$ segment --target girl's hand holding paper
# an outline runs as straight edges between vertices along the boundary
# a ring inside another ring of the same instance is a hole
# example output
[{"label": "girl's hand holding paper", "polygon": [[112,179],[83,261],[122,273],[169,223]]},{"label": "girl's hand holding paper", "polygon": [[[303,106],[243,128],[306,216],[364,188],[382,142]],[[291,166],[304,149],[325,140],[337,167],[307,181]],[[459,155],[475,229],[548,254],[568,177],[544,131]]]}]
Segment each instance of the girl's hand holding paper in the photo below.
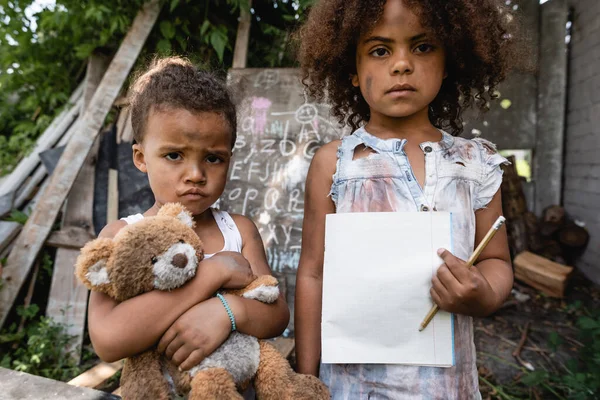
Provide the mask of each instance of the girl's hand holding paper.
[{"label": "girl's hand holding paper", "polygon": [[432,286],[430,293],[433,300],[441,309],[453,313],[475,316],[486,315],[491,306],[490,301],[496,296],[490,284],[477,268],[476,266],[468,268],[465,261],[456,257],[449,251],[445,249],[439,249],[438,254],[445,262],[441,265],[432,279]]}]

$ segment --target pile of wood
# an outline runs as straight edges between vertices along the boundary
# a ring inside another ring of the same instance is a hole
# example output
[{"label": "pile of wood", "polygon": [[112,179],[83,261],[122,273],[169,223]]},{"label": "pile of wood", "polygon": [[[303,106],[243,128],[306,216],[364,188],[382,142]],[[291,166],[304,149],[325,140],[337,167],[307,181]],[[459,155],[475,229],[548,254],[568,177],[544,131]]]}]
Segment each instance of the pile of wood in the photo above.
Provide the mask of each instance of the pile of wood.
[{"label": "pile of wood", "polygon": [[514,157],[508,157],[512,165],[502,166],[504,173],[504,177],[502,185],[503,212],[507,220],[507,230],[509,242],[515,273],[515,278],[553,297],[563,297],[569,276],[574,268],[566,265],[572,265],[575,260],[584,250],[589,239],[589,234],[579,221],[570,221],[562,206],[550,206],[545,209],[540,219],[534,213],[527,210],[527,205],[522,186],[522,178],[517,174]]},{"label": "pile of wood", "polygon": [[[5,327],[7,320],[14,320],[16,306],[30,304],[38,274],[40,250],[50,247],[56,248],[52,278],[45,315],[66,328],[67,334],[75,338],[64,352],[79,361],[83,339],[87,310],[88,290],[75,279],[73,267],[82,245],[95,237],[93,218],[96,162],[101,135],[104,131],[106,116],[118,104],[123,92],[123,86],[159,14],[160,5],[158,0],[150,0],[138,14],[116,54],[111,58],[98,54],[90,56],[84,82],[75,90],[63,112],[59,114],[38,140],[32,152],[20,162],[11,173],[0,181],[0,217],[5,217],[14,210],[20,210],[29,215],[24,225],[14,222],[0,221],[0,258],[6,260],[0,271],[2,286],[0,290],[0,328]],[[128,134],[127,113],[118,122],[121,134]],[[114,209],[107,218],[117,218]]]}]

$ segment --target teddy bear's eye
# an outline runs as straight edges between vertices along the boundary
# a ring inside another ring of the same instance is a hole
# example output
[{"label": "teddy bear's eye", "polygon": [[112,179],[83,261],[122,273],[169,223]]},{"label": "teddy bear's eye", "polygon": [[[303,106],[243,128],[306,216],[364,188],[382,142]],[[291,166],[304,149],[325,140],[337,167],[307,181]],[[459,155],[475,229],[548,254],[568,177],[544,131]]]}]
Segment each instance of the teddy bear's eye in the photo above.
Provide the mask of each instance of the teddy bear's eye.
[{"label": "teddy bear's eye", "polygon": [[185,243],[183,239],[180,239],[179,242],[180,243],[182,244]]},{"label": "teddy bear's eye", "polygon": [[152,265],[153,264],[154,264],[158,261],[157,256],[156,258],[155,256],[151,258]]}]

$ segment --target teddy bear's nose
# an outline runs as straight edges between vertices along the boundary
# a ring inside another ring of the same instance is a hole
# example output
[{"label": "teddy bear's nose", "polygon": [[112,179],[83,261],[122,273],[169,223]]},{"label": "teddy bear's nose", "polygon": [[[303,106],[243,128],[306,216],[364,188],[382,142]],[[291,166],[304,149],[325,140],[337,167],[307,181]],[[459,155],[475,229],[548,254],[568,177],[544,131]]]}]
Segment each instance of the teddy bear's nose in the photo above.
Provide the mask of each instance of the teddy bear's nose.
[{"label": "teddy bear's nose", "polygon": [[172,261],[172,265],[178,268],[183,268],[187,267],[188,259],[186,255],[182,253],[178,253],[173,257]]}]

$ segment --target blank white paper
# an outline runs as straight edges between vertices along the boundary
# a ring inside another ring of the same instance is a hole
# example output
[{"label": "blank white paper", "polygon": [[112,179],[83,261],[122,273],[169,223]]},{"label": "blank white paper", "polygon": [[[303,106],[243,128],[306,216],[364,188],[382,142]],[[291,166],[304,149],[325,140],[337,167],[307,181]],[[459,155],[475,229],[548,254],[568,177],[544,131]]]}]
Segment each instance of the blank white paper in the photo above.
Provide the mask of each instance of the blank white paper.
[{"label": "blank white paper", "polygon": [[443,261],[437,254],[437,249],[442,248],[452,250],[451,217],[449,212],[332,213],[326,216],[326,229],[323,286],[322,321],[322,362],[338,364],[407,364],[446,367],[454,365],[453,319],[451,314],[440,310],[424,331],[419,332],[420,323],[433,305],[430,295],[431,279]]}]

